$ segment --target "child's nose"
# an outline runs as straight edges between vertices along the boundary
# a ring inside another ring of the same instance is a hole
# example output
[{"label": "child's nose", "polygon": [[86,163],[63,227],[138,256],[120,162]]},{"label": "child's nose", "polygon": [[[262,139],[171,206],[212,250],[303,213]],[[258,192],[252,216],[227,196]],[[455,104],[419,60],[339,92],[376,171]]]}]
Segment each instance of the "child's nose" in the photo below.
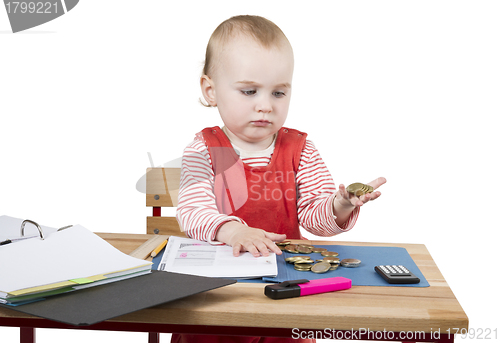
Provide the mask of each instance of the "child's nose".
[{"label": "child's nose", "polygon": [[272,111],[272,105],[271,100],[266,97],[260,99],[259,100],[256,106],[256,110],[257,112],[268,113]]}]

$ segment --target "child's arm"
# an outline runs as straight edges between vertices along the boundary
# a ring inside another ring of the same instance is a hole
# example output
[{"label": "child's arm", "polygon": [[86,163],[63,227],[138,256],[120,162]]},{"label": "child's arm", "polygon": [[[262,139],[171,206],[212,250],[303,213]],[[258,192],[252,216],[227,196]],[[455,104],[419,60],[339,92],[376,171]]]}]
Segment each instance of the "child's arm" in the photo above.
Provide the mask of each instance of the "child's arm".
[{"label": "child's arm", "polygon": [[335,184],[329,171],[315,146],[311,141],[307,140],[304,148],[302,152],[296,180],[298,189],[299,197],[297,202],[299,222],[302,227],[311,233],[318,236],[333,236],[350,230],[354,225],[357,219],[359,212],[359,208],[353,208],[347,213],[345,218],[342,218],[342,223],[338,223],[336,217],[333,212],[334,201],[337,190]]},{"label": "child's arm", "polygon": [[[340,184],[338,193],[330,173],[317,150],[312,142],[308,140],[303,150],[297,175],[297,179],[299,194],[299,198],[297,203],[298,209],[299,222],[302,227],[313,234],[320,236],[333,236],[350,230],[354,225],[358,217],[360,205],[379,196],[380,192],[373,193],[369,197],[364,196],[360,199],[350,197],[346,191],[344,186]],[[385,179],[381,178],[374,181],[379,183],[375,187],[378,187],[385,182]]]},{"label": "child's arm", "polygon": [[213,184],[214,176],[208,151],[200,134],[195,139],[184,151],[182,163],[181,181],[180,181],[177,211],[176,217],[182,229],[188,237],[209,242],[212,244],[222,244],[215,241],[216,232],[221,225],[230,221],[239,221],[244,222],[239,218],[222,214],[217,209],[213,192]]}]

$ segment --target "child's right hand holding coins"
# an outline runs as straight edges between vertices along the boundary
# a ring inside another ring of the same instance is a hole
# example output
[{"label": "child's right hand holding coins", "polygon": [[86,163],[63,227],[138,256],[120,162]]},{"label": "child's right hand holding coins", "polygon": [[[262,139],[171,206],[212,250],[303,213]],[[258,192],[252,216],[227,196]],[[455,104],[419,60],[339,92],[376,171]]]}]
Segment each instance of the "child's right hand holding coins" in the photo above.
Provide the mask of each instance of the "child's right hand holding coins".
[{"label": "child's right hand holding coins", "polygon": [[367,184],[359,183],[354,183],[348,186],[347,188],[342,184],[339,185],[339,189],[337,193],[337,198],[341,205],[346,206],[354,206],[358,207],[364,204],[369,201],[377,199],[381,194],[381,192],[375,190],[385,183],[386,183],[386,179],[384,177],[380,177]]}]

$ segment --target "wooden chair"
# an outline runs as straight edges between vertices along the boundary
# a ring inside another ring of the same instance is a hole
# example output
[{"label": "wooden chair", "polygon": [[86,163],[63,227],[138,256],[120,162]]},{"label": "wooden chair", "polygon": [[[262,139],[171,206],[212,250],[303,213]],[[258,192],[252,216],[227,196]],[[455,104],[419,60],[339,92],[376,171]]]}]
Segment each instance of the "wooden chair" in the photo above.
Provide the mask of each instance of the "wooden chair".
[{"label": "wooden chair", "polygon": [[[161,217],[161,207],[176,207],[178,204],[178,197],[181,169],[179,168],[148,168],[146,175],[146,207],[152,207],[152,216],[147,217],[147,234],[168,235],[187,237],[180,229],[180,227],[175,217]],[[155,332],[148,332],[148,343],[159,343],[160,334]]]},{"label": "wooden chair", "polygon": [[161,217],[161,207],[176,207],[178,204],[178,197],[181,168],[148,168],[146,176],[146,207],[152,207],[152,216],[147,216],[147,233],[152,234],[171,235],[187,237],[180,229],[180,227],[175,217]]}]

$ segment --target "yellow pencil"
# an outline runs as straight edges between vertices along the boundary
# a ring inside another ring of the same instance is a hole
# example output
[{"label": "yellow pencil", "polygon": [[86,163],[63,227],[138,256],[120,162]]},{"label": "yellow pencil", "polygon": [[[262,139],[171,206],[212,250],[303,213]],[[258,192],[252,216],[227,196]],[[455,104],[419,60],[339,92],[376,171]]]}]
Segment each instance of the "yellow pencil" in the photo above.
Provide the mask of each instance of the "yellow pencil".
[{"label": "yellow pencil", "polygon": [[168,241],[168,239],[165,240],[157,247],[151,252],[151,256],[154,257],[159,254],[161,250],[165,247]]}]

